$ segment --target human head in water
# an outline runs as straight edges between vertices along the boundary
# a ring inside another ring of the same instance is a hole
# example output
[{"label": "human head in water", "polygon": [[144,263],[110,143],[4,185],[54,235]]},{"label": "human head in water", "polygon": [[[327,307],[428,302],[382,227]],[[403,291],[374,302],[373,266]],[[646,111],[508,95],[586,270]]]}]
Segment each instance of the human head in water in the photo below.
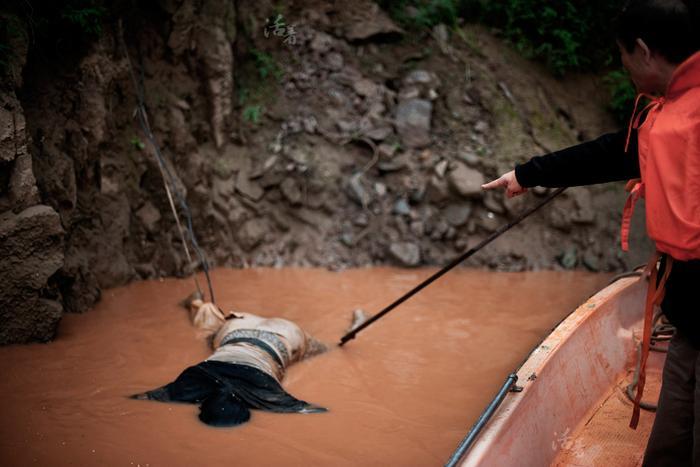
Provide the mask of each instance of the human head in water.
[{"label": "human head in water", "polygon": [[663,94],[673,71],[678,65],[700,49],[700,33],[697,22],[700,0],[629,0],[615,21],[615,32],[623,63],[639,92]]}]

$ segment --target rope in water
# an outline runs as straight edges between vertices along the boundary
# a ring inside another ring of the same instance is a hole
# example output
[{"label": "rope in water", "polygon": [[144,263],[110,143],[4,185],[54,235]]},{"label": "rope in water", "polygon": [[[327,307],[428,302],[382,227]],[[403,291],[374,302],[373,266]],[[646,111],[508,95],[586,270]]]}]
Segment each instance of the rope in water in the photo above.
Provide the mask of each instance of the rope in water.
[{"label": "rope in water", "polygon": [[[169,167],[151,130],[145,105],[143,78],[143,67],[141,67],[140,79],[137,79],[128,49],[124,40],[121,22],[119,26],[120,31],[119,38],[126,57],[132,83],[137,100],[136,114],[138,118],[140,126],[154,153],[165,189],[170,207],[174,217],[185,254],[189,265],[195,264],[187,244],[191,243],[193,249],[198,257],[206,279],[211,303],[215,303],[215,297],[210,277],[208,264],[205,256],[198,243],[193,229],[191,212],[185,199],[178,187],[176,180]],[[173,199],[173,193],[186,220],[186,230],[183,227]],[[193,274],[193,278],[198,294],[203,295],[198,279]],[[185,230],[188,234],[189,243],[185,237]]]}]

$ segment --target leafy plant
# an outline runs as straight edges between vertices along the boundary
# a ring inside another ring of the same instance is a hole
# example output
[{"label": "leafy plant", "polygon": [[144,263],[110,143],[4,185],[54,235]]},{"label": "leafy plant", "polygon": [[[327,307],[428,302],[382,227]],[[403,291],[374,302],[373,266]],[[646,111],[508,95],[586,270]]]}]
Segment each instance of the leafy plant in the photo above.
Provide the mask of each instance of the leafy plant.
[{"label": "leafy plant", "polygon": [[106,14],[107,10],[101,6],[89,1],[82,5],[72,4],[67,5],[61,12],[61,18],[78,27],[85,33],[92,35],[100,35],[102,31],[102,21]]},{"label": "leafy plant", "polygon": [[35,51],[47,56],[55,55],[63,57],[73,54],[78,54],[101,34],[103,25],[109,13],[113,13],[121,7],[113,2],[108,4],[105,0],[68,0],[60,1],[38,0],[25,0],[5,3],[0,14],[0,68],[5,74],[13,60],[17,45],[14,40],[20,34],[25,36],[23,40]]},{"label": "leafy plant", "polygon": [[133,137],[130,141],[130,145],[135,149],[140,151],[144,149],[145,149],[145,145],[141,140],[141,139],[137,137]]},{"label": "leafy plant", "polygon": [[[399,11],[394,10],[394,14],[403,26],[413,28],[431,28],[435,25],[442,23],[449,25],[454,25],[457,21],[457,2],[453,0],[430,0],[423,2],[391,2],[394,3],[403,3]],[[413,5],[405,5],[408,3],[413,3]],[[409,10],[408,6],[412,6]]]},{"label": "leafy plant", "polygon": [[611,97],[608,107],[618,121],[623,122],[627,121],[630,117],[636,95],[636,90],[627,73],[622,70],[615,70],[608,73],[604,78],[604,82],[609,90]]},{"label": "leafy plant", "polygon": [[278,88],[278,81],[282,78],[283,70],[270,54],[255,48],[251,48],[248,56],[250,59],[244,60],[236,81],[237,104],[240,109],[242,119],[247,122],[256,125],[261,121],[265,105],[273,101]]},{"label": "leafy plant", "polygon": [[274,77],[278,81],[282,76],[282,70],[271,55],[263,51],[256,49],[252,49],[251,52],[259,77],[264,80],[270,77]]},{"label": "leafy plant", "polygon": [[241,114],[244,121],[256,125],[260,122],[264,107],[261,104],[253,102],[259,102],[259,98],[257,91],[255,96],[251,96],[251,91],[247,88],[239,88],[238,93],[238,105],[243,107]]},{"label": "leafy plant", "polygon": [[[561,75],[570,71],[597,72],[614,69],[604,78],[611,92],[610,108],[617,118],[623,120],[627,118],[631,102],[634,97],[634,89],[619,64],[615,64],[616,48],[610,24],[622,5],[622,0],[590,0],[585,2],[578,0],[501,0],[497,1],[479,0],[379,0],[380,5],[399,23],[406,28],[416,30],[429,28],[440,22],[454,27],[461,19],[489,26],[509,41],[524,56],[544,62],[554,74]],[[472,50],[480,54],[478,46],[458,28],[457,33]]]},{"label": "leafy plant", "polygon": [[485,2],[480,17],[482,22],[500,29],[503,35],[528,56],[542,60],[556,73],[561,74],[570,70],[588,70],[605,66],[611,64],[614,47],[614,42],[609,24],[621,6],[615,2],[596,0],[584,2],[568,0],[554,2],[546,0],[508,0],[499,2]]},{"label": "leafy plant", "polygon": [[429,29],[438,24],[444,24],[448,26],[454,26],[458,23],[460,18],[471,20],[475,19],[480,20],[487,0],[379,0],[379,5],[388,12],[391,17],[403,27],[414,30]]},{"label": "leafy plant", "polygon": [[544,61],[555,73],[560,74],[570,70],[586,70],[610,65],[614,48],[614,42],[609,26],[611,20],[620,8],[620,1],[594,0],[583,2],[576,0],[503,0],[499,1],[477,0],[380,0],[380,4],[398,22],[406,28],[419,30],[443,23],[449,26],[455,26],[461,18],[468,21],[481,23],[498,29],[503,36],[513,43],[516,48],[528,57]]},{"label": "leafy plant", "polygon": [[260,121],[262,115],[263,107],[260,105],[249,105],[244,108],[242,114],[244,120],[250,123],[257,125]]}]

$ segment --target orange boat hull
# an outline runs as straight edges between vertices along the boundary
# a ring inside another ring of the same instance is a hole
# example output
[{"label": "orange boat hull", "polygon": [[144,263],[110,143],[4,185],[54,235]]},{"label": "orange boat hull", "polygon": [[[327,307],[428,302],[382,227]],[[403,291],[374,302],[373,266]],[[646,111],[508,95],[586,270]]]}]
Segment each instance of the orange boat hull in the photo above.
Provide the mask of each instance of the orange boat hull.
[{"label": "orange boat hull", "polygon": [[[518,385],[522,386],[522,392],[513,392],[508,394],[471,449],[460,462],[464,466],[532,466],[561,465],[606,465],[597,451],[598,441],[590,438],[590,429],[585,440],[577,438],[599,408],[610,401],[617,405],[617,414],[602,422],[615,431],[631,430],[627,427],[632,405],[622,398],[618,383],[634,366],[636,355],[635,333],[641,327],[646,281],[635,278],[625,278],[614,283],[593,296],[559,324],[549,336],[534,350],[518,372]],[[634,450],[633,456],[625,455],[634,466],[641,459],[653,414],[646,414],[637,436],[638,441],[622,443],[619,449]],[[649,374],[658,375],[664,359],[658,356],[650,360]],[[600,439],[600,443],[609,445],[610,439]]]}]

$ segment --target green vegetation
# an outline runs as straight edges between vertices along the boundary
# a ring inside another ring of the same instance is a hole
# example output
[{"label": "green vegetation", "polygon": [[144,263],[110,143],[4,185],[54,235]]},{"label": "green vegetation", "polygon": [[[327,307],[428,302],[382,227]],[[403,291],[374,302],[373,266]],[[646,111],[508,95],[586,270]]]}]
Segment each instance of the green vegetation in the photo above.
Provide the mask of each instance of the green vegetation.
[{"label": "green vegetation", "polygon": [[264,80],[272,76],[276,80],[280,79],[282,75],[282,70],[271,55],[257,49],[252,49],[251,52],[259,77]]},{"label": "green vegetation", "polygon": [[[620,67],[610,25],[622,1],[590,0],[586,2],[579,0],[378,0],[379,4],[403,27],[413,33],[408,36],[418,41],[435,25],[444,24],[453,29],[476,54],[480,53],[477,43],[457,27],[464,21],[485,24],[506,39],[525,56],[542,61],[558,76],[573,71],[608,73],[605,80],[611,92],[611,109],[618,118],[627,118],[634,92]],[[0,14],[0,75],[6,75],[12,65],[17,39],[27,41],[31,47],[46,56],[76,54],[99,36],[110,19],[127,13],[134,16],[132,23],[136,25],[139,14],[137,4],[131,0],[113,3],[102,0],[24,0],[9,3]],[[251,73],[249,77],[236,77],[243,120],[257,122],[262,114],[263,105],[274,95],[275,85],[284,72],[271,53],[251,47],[242,67]],[[285,2],[277,0],[273,4],[274,14],[285,14]],[[429,48],[424,53],[430,55]]]},{"label": "green vegetation", "polygon": [[248,122],[256,125],[260,122],[260,118],[262,114],[263,109],[262,105],[249,105],[244,107],[242,114],[244,120]]},{"label": "green vegetation", "polygon": [[34,48],[47,55],[57,53],[64,54],[68,51],[78,50],[89,44],[102,33],[102,26],[108,15],[104,0],[69,0],[58,2],[47,0],[27,0],[20,2],[9,2],[0,13],[0,74],[5,75],[14,59],[16,40],[20,36]]},{"label": "green vegetation", "polygon": [[611,64],[615,49],[610,24],[620,7],[621,2],[598,0],[583,2],[575,0],[503,0],[499,1],[477,0],[380,0],[380,4],[403,27],[418,31],[431,28],[440,23],[455,27],[460,21],[476,22],[495,28],[526,56],[544,61],[556,73],[562,74],[567,71],[606,67]]},{"label": "green vegetation", "polygon": [[[503,24],[503,30],[505,35],[521,53],[528,57],[541,59],[556,73],[561,74],[567,70],[581,68],[588,60],[580,51],[585,34],[586,25],[577,15],[576,9],[568,2],[559,2],[559,12],[554,6],[555,2],[545,2],[553,5],[547,5],[542,2],[512,0],[508,2],[510,7],[499,10],[492,6],[487,8],[495,12]],[[528,3],[540,3],[535,10]]]},{"label": "green vegetation", "polygon": [[620,67],[611,25],[612,21],[622,5],[622,1],[591,0],[584,2],[577,0],[502,0],[498,1],[478,0],[379,0],[380,5],[403,27],[419,34],[441,23],[454,28],[463,21],[479,23],[490,27],[514,45],[524,56],[544,62],[553,73],[560,76],[570,71],[583,72],[609,72],[606,79],[611,92],[611,109],[618,118],[628,118],[634,91]]},{"label": "green vegetation", "polygon": [[278,89],[278,83],[283,75],[283,70],[272,55],[264,51],[255,48],[251,48],[246,58],[240,62],[240,67],[235,84],[237,89],[238,105],[241,109],[241,117],[243,121],[253,125],[259,124],[264,113],[265,105],[273,100]]},{"label": "green vegetation", "polygon": [[237,81],[238,89],[238,105],[241,109],[241,117],[243,121],[256,126],[260,123],[264,109],[262,102],[266,101],[270,95],[272,86],[266,80],[256,83],[250,83],[242,77]]},{"label": "green vegetation", "polygon": [[68,0],[60,2],[53,2],[49,0],[27,0],[22,2],[13,2],[11,7],[6,10],[10,12],[25,24],[29,25],[28,30],[32,34],[31,41],[49,41],[57,43],[69,40],[89,40],[101,35],[103,22],[107,19],[108,13],[104,0]]},{"label": "green vegetation", "polygon": [[627,121],[630,117],[632,105],[636,96],[636,92],[635,88],[626,72],[622,70],[615,70],[610,72],[605,76],[604,81],[608,88],[611,96],[609,104],[609,109],[615,116],[618,121],[623,122]]},{"label": "green vegetation", "polygon": [[592,0],[585,2],[566,0],[560,1],[536,0],[506,0],[499,2],[484,2],[480,22],[495,27],[522,52],[529,57],[544,61],[555,73],[560,74],[570,70],[581,71],[598,70],[611,65],[616,52],[611,23],[620,8],[620,3],[600,0]]},{"label": "green vegetation", "polygon": [[141,141],[142,140],[138,137],[135,136],[131,138],[130,143],[131,147],[137,150],[141,151],[145,149],[145,144]]},{"label": "green vegetation", "polygon": [[68,2],[63,8],[60,14],[62,19],[75,26],[86,35],[100,36],[102,30],[102,22],[108,11],[95,0],[88,0],[86,1],[78,1]]},{"label": "green vegetation", "polygon": [[428,29],[433,27],[434,25],[442,23],[451,26],[456,25],[457,21],[465,6],[468,2],[457,0],[380,0],[378,3],[400,24],[404,27],[410,29]]}]

